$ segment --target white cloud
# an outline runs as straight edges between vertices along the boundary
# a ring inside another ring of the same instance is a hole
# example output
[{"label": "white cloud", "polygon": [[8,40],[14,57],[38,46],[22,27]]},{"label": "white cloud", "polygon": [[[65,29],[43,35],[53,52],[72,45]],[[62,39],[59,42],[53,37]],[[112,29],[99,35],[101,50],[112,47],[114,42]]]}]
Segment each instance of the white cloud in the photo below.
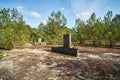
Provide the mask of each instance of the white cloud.
[{"label": "white cloud", "polygon": [[91,16],[92,12],[80,12],[82,13],[77,13],[76,16],[78,18],[87,19]]},{"label": "white cloud", "polygon": [[16,8],[18,11],[24,13],[22,14],[27,14],[35,18],[41,18],[41,14],[39,14],[39,13],[34,11],[30,11],[25,8],[22,6],[17,6]]},{"label": "white cloud", "polygon": [[102,14],[102,11],[105,10],[105,9],[107,5],[110,0],[106,1],[102,0],[69,0],[69,1],[71,4],[71,6],[73,10],[76,15],[76,17],[82,18],[85,19],[89,17],[90,17],[91,13],[94,12],[98,14],[98,13],[101,14]]},{"label": "white cloud", "polygon": [[81,16],[80,12],[79,14],[78,12],[76,15],[76,18],[80,18]]},{"label": "white cloud", "polygon": [[60,8],[61,11],[65,11],[65,8]]},{"label": "white cloud", "polygon": [[47,21],[45,20],[42,22],[45,26],[47,23]]},{"label": "white cloud", "polygon": [[16,8],[19,9],[23,9],[25,7],[21,6],[17,6]]},{"label": "white cloud", "polygon": [[84,19],[85,17],[85,19],[90,17],[92,13],[93,12],[82,12],[81,15]]},{"label": "white cloud", "polygon": [[23,12],[24,7],[22,6],[18,6],[15,8],[19,11]]},{"label": "white cloud", "polygon": [[37,13],[39,12],[32,11],[28,13],[30,14],[27,14],[35,18],[41,18],[41,14]]},{"label": "white cloud", "polygon": [[63,7],[61,8],[60,9],[60,10],[63,14],[67,12],[67,9]]}]

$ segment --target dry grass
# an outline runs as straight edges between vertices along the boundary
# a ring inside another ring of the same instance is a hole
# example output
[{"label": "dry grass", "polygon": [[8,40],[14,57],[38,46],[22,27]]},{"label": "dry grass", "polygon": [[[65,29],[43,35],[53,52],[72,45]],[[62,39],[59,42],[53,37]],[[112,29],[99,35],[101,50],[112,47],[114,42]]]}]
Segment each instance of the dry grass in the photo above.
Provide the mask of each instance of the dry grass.
[{"label": "dry grass", "polygon": [[89,48],[88,50],[84,48],[81,49],[85,51],[84,52],[77,54],[80,56],[76,57],[68,56],[56,53],[51,53],[49,47],[43,47],[45,48],[39,47],[35,48],[35,46],[33,47],[22,48],[18,48],[8,51],[3,51],[5,55],[5,57],[0,60],[0,79],[5,80],[119,80],[120,78],[120,53],[114,53],[112,52],[110,53],[106,51],[105,52],[101,51],[102,52],[95,51],[96,49],[92,50]]}]

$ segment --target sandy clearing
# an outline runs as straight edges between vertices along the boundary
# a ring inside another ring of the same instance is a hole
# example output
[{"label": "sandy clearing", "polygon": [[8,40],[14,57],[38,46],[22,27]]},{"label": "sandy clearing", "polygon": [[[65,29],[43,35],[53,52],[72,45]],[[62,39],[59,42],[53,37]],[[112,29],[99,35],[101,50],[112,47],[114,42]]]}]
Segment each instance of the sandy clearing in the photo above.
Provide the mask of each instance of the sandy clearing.
[{"label": "sandy clearing", "polygon": [[35,49],[28,48],[25,48],[21,49],[14,49],[9,51],[5,51],[3,52],[7,55],[2,59],[0,61],[0,79],[5,80],[73,80],[88,79],[97,80],[101,79],[105,80],[112,79],[119,79],[120,70],[119,66],[120,68],[119,60],[120,62],[120,56],[118,52],[118,54],[110,53],[95,54],[87,53],[79,53],[79,56],[77,57],[68,56],[56,53],[53,53],[48,50],[39,48]]}]

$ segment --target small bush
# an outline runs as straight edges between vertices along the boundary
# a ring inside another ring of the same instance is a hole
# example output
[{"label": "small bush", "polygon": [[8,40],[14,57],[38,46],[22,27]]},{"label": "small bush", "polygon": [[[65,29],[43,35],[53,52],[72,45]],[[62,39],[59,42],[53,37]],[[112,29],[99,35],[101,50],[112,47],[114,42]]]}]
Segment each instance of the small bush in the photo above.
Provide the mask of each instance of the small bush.
[{"label": "small bush", "polygon": [[4,52],[0,51],[0,59],[3,58],[3,53]]},{"label": "small bush", "polygon": [[13,48],[14,48],[14,41],[13,43],[14,39],[12,34],[12,30],[6,29],[0,29],[0,48],[6,49],[10,49],[9,50]]},{"label": "small bush", "polygon": [[5,49],[6,49],[10,50],[14,48],[14,44],[12,40],[10,41],[11,40],[7,41],[5,47],[4,45]]}]

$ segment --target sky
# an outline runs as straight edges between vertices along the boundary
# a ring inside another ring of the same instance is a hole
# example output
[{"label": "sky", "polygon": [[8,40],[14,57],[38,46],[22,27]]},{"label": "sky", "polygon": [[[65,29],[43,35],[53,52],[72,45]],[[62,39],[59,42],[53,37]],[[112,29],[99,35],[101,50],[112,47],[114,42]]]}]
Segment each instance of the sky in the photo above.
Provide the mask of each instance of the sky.
[{"label": "sky", "polygon": [[20,13],[21,11],[21,13],[24,17],[25,22],[32,27],[36,27],[37,28],[40,23],[43,22],[45,25],[46,23],[46,22],[52,11],[56,11],[54,12],[60,11],[64,14],[67,19],[67,26],[70,28],[74,27],[75,23],[75,21],[78,17],[79,18],[82,20],[87,21],[85,20],[89,19],[90,15],[94,12],[99,19],[99,17],[103,18],[105,14],[109,11],[112,11],[113,13],[113,15],[118,14],[120,14],[120,0],[0,0],[0,8],[5,8],[3,7],[8,8],[8,7],[11,8],[17,8]]}]

